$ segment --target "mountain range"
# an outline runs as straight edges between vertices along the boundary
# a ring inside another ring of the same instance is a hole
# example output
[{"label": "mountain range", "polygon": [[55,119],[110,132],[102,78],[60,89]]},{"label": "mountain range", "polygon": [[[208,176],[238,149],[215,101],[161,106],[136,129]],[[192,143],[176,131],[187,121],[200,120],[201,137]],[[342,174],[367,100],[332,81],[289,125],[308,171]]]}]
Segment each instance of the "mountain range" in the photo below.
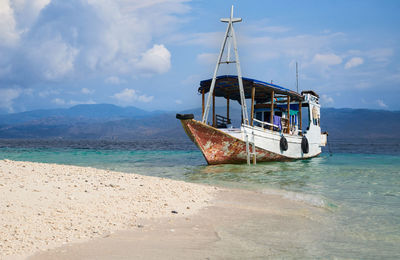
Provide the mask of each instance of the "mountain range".
[{"label": "mountain range", "polygon": [[[179,121],[175,117],[175,113],[164,111],[147,111],[134,107],[121,107],[109,104],[84,104],[65,109],[34,110],[20,113],[0,115],[0,139],[47,139],[51,138],[68,139],[96,139],[119,140],[155,139],[166,139],[187,138]],[[400,126],[400,111],[373,110],[363,109],[346,109],[325,108],[321,109],[321,123],[323,130],[329,132],[329,138],[334,140],[371,139],[400,140],[398,133]],[[195,113],[195,118],[199,119],[201,112],[201,108],[183,111],[176,111],[180,113]],[[240,122],[240,110],[232,108],[233,121]],[[224,115],[224,108],[217,108],[217,113]]]}]

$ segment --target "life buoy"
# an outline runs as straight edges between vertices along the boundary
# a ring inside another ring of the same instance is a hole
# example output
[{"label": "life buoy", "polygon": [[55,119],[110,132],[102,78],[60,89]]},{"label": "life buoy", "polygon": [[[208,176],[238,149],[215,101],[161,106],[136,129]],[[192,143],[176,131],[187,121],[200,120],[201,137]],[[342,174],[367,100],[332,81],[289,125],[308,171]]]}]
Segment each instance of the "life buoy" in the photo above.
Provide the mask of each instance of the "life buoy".
[{"label": "life buoy", "polygon": [[280,148],[282,151],[286,151],[288,148],[288,143],[285,137],[283,135],[280,140]]},{"label": "life buoy", "polygon": [[184,120],[193,119],[194,117],[194,115],[192,114],[176,114],[176,118],[180,120]]},{"label": "life buoy", "polygon": [[309,152],[309,145],[308,140],[304,135],[301,142],[301,144],[302,152],[306,154]]}]

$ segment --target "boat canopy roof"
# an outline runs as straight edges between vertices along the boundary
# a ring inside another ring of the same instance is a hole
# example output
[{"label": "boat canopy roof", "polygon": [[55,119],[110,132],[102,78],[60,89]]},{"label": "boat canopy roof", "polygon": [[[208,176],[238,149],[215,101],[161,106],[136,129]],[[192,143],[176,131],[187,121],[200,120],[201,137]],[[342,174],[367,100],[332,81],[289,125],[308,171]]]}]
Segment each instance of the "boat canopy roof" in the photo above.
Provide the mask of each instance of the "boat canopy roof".
[{"label": "boat canopy roof", "polygon": [[[249,78],[242,77],[244,92],[246,99],[251,98],[252,91],[252,87],[255,87],[255,100],[258,102],[265,102],[270,100],[271,94],[273,90],[276,95],[290,96],[293,101],[297,100],[298,101],[303,100],[303,96],[296,92],[286,88],[270,83],[264,82]],[[224,97],[224,98],[238,101],[240,104],[240,95],[239,90],[238,77],[234,75],[224,75],[216,77],[216,81],[214,91],[216,97]],[[200,86],[197,92],[202,93],[204,89],[204,93],[208,93],[210,90],[212,79],[200,81]]]}]

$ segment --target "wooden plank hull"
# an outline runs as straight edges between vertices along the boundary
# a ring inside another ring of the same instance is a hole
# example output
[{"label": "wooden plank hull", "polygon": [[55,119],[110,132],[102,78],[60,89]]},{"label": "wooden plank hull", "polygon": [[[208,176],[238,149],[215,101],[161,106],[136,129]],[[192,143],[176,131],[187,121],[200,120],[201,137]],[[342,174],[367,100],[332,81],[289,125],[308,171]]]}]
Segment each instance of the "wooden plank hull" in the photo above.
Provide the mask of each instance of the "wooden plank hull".
[{"label": "wooden plank hull", "polygon": [[[199,148],[202,152],[208,164],[228,164],[247,163],[246,142],[230,135],[215,128],[192,119],[188,120],[180,120],[183,126],[185,131],[190,138]],[[257,162],[282,161],[292,160],[291,158],[256,147],[256,154]]]}]

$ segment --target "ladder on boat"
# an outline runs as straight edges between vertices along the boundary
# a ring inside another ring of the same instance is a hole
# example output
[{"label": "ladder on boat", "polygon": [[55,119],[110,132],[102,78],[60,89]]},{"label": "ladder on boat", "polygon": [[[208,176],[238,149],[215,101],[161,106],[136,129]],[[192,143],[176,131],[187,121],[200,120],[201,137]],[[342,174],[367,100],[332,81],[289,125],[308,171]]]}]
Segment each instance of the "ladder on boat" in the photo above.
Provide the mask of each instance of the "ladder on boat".
[{"label": "ladder on boat", "polygon": [[[247,164],[250,165],[251,163],[251,158],[252,160],[254,165],[256,165],[256,153],[255,144],[254,131],[253,131],[251,136],[252,136],[251,140],[249,140],[249,135],[245,132],[246,149],[247,159]],[[251,150],[253,151],[250,151],[250,147],[251,145]]]}]

